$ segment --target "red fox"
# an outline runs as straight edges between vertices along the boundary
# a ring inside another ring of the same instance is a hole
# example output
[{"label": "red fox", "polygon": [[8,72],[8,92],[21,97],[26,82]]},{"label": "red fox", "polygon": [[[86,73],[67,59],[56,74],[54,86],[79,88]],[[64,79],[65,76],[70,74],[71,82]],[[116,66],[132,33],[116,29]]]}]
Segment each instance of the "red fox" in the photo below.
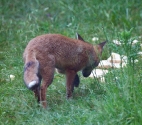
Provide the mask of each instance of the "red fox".
[{"label": "red fox", "polygon": [[[100,57],[102,53],[103,47],[104,46],[106,42],[103,42],[99,44],[94,46],[89,43],[84,41],[82,37],[78,34],[77,35],[78,39],[72,39],[62,35],[58,34],[46,34],[44,35],[38,36],[34,38],[30,41],[25,49],[23,56],[25,65],[24,66],[24,81],[27,87],[34,92],[35,96],[37,99],[42,105],[45,109],[47,107],[46,98],[46,92],[47,88],[52,82],[54,75],[55,68],[57,69],[59,73],[62,73],[66,75],[66,90],[67,98],[71,98],[74,88],[74,86],[77,87],[79,86],[79,78],[77,74],[78,71],[82,70],[82,73],[84,77],[88,77],[93,69],[94,68],[98,65],[100,61]],[[41,81],[42,79],[42,83],[41,85]]]}]

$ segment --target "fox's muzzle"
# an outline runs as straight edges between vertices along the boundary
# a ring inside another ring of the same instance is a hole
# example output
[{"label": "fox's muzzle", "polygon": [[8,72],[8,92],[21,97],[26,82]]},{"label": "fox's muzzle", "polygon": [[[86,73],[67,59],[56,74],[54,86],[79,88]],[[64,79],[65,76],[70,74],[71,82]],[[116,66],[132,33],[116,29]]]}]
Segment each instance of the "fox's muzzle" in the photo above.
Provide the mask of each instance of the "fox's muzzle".
[{"label": "fox's muzzle", "polygon": [[82,73],[84,77],[88,77],[91,73],[92,69],[91,71],[89,70],[82,70]]}]

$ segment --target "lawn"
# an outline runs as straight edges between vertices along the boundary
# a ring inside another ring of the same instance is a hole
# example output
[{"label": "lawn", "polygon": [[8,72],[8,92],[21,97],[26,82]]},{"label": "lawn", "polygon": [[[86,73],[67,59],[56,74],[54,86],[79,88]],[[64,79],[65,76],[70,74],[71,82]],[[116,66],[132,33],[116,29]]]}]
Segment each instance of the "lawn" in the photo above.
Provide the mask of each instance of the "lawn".
[{"label": "lawn", "polygon": [[[142,5],[141,0],[100,0],[52,0],[24,0],[20,1],[16,0],[0,0],[0,125],[128,125],[142,125],[142,57],[137,54],[141,50],[140,44],[142,44],[142,32]],[[79,88],[75,88],[72,100],[66,100],[65,76],[60,74],[55,73],[53,82],[48,89],[47,94],[48,107],[46,110],[41,108],[37,103],[33,95],[32,91],[28,90],[24,84],[23,79],[23,63],[22,54],[28,42],[37,35],[48,33],[59,33],[72,38],[74,38],[77,31],[87,42],[94,44],[99,43],[107,39],[108,42],[104,49],[102,59],[107,59],[110,55],[111,52],[113,52],[128,56],[128,63],[126,67],[118,69],[110,69],[108,74],[105,77],[105,83],[102,83],[96,79],[88,78],[84,78],[79,71],[79,74],[81,82]],[[111,42],[115,39],[120,40],[123,44],[122,46],[118,46]],[[130,44],[134,39],[138,40],[138,43],[134,45]],[[92,41],[92,37],[99,37],[98,41]],[[10,75],[14,75],[16,79],[10,79]],[[135,62],[136,58],[139,62]]]}]

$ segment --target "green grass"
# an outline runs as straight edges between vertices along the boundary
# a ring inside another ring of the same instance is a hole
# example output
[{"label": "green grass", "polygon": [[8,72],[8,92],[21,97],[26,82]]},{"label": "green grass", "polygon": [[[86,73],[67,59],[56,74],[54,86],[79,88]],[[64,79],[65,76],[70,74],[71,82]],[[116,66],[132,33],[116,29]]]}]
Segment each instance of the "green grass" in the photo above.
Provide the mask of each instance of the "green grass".
[{"label": "green grass", "polygon": [[[142,44],[142,39],[138,39],[138,36],[142,35],[142,7],[141,0],[130,0],[132,1],[124,0],[107,0],[109,1],[101,0],[86,0],[82,1],[76,0],[41,0],[25,0],[21,1],[13,0],[0,0],[0,124],[3,125],[48,125],[102,125],[125,125],[129,124],[134,125],[140,125],[142,121],[142,61],[141,57],[136,54],[141,48],[137,45],[132,47],[127,43],[136,37]],[[104,40],[108,39],[109,42],[105,48],[102,59],[106,59],[110,54],[111,51],[129,56],[128,62],[128,66],[122,69],[111,69],[109,74],[106,75],[106,83],[99,83],[96,79],[84,78],[80,75],[81,82],[80,87],[75,89],[73,99],[69,100],[66,100],[65,77],[56,73],[53,82],[47,92],[48,110],[45,110],[39,107],[31,91],[26,88],[23,81],[23,65],[22,54],[29,40],[38,35],[49,33],[59,33],[74,38],[76,32],[82,35],[85,40],[93,44],[104,41]],[[112,39],[119,39],[124,43],[123,47],[118,47],[112,43]],[[93,37],[99,37],[99,41],[95,42],[91,41]],[[15,80],[11,81],[9,77],[10,74],[15,75]],[[139,63],[134,63],[130,61],[135,59],[139,59]]]}]

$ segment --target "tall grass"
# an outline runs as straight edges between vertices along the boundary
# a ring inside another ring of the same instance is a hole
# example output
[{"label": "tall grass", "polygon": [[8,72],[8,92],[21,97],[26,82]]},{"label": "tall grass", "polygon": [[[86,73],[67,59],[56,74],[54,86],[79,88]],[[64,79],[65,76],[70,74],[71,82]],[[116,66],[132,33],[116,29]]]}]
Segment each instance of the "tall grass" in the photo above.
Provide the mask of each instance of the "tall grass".
[{"label": "tall grass", "polygon": [[[34,0],[26,0],[20,1],[12,0],[0,0],[0,124],[17,125],[21,124],[32,125],[61,124],[90,125],[94,124],[103,125],[111,125],[115,124],[126,125],[124,124],[139,125],[142,123],[142,108],[141,110],[142,102],[142,65],[142,60],[140,56],[136,53],[141,50],[140,46],[142,39],[137,37],[141,35],[142,27],[142,8],[140,0],[123,1],[109,0],[108,1],[90,0],[81,1],[77,0],[63,0],[59,1],[53,0]],[[107,83],[100,83],[95,79],[85,78],[79,73],[81,81],[80,87],[75,89],[72,100],[66,100],[65,83],[65,77],[59,74],[55,74],[53,82],[47,91],[48,110],[45,110],[39,107],[33,95],[33,93],[26,88],[23,82],[23,67],[22,54],[29,40],[38,35],[49,33],[59,33],[74,38],[76,32],[82,35],[85,40],[93,44],[104,41],[104,40],[108,39],[108,43],[104,50],[102,59],[106,59],[110,55],[110,52],[116,52],[122,55],[128,55],[128,64],[126,67],[119,69],[111,69],[105,78]],[[120,47],[112,43],[113,38],[121,41],[124,44]],[[131,43],[133,39],[138,39],[139,43],[134,46]],[[92,37],[99,37],[99,39],[96,43],[92,41]],[[15,75],[15,80],[10,79],[10,74]],[[134,62],[135,59],[139,59],[137,63]],[[99,83],[100,87],[97,86]]]}]

